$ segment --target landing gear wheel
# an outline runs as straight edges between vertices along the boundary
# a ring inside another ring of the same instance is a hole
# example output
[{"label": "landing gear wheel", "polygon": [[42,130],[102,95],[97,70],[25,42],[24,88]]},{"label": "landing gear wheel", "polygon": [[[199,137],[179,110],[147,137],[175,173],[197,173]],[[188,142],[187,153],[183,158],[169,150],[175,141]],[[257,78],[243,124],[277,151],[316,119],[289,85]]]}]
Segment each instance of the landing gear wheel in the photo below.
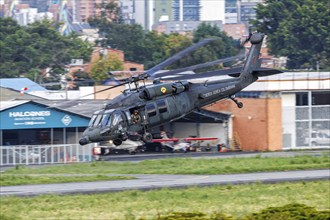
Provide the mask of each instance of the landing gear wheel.
[{"label": "landing gear wheel", "polygon": [[120,139],[115,139],[114,141],[113,139],[113,144],[117,146],[121,145],[122,144],[122,140]]},{"label": "landing gear wheel", "polygon": [[152,135],[149,133],[145,133],[143,136],[143,141],[146,143],[151,143],[152,141]]},{"label": "landing gear wheel", "polygon": [[242,108],[243,107],[243,103],[242,102],[238,102],[237,105],[238,108]]},{"label": "landing gear wheel", "polygon": [[120,137],[122,141],[126,141],[128,139],[128,135],[126,133],[122,133]]}]

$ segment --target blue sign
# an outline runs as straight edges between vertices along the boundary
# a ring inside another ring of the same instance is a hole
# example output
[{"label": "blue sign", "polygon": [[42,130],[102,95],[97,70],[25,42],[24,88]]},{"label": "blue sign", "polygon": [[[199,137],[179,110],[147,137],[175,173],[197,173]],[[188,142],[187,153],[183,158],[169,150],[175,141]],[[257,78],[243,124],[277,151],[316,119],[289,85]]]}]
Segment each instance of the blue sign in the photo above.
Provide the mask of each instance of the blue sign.
[{"label": "blue sign", "polygon": [[0,129],[4,130],[15,129],[53,128],[74,127],[87,127],[89,122],[89,118],[81,116],[71,113],[54,109],[55,108],[48,108],[45,106],[29,102],[0,112]]}]

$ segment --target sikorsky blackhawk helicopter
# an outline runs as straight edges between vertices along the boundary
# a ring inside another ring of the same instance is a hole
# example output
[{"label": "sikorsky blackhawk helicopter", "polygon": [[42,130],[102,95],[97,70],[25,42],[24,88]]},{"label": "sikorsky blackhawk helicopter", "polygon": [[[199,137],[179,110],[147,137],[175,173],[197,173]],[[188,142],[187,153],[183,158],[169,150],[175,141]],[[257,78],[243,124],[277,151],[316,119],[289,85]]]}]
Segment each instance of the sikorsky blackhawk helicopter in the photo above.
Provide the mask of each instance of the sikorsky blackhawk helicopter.
[{"label": "sikorsky blackhawk helicopter", "polygon": [[[152,142],[151,128],[174,121],[194,111],[198,111],[202,107],[223,99],[229,98],[237,104],[238,108],[242,108],[243,104],[234,98],[234,94],[256,81],[259,77],[282,73],[281,71],[267,68],[261,68],[261,60],[259,57],[262,43],[265,35],[257,32],[249,36],[246,41],[251,43],[251,47],[246,57],[242,68],[234,68],[227,70],[219,70],[190,75],[180,74],[190,69],[190,71],[223,62],[233,61],[242,57],[240,56],[231,57],[176,70],[159,73],[160,70],[178,60],[187,54],[213,40],[214,39],[207,39],[189,47],[142,74],[123,83],[114,87],[134,82],[137,88],[126,90],[107,104],[103,109],[96,111],[92,117],[88,126],[79,142],[82,146],[94,142],[110,141],[117,146],[121,145],[123,141],[128,139],[135,140],[140,139],[147,143]],[[233,78],[200,83],[196,83],[185,81],[187,80],[214,76],[227,75]],[[148,79],[154,79],[153,84],[149,85],[137,86],[137,81]],[[134,123],[131,116],[136,109],[141,119],[138,123]],[[165,77],[170,76],[172,81],[160,81],[161,77]]]}]

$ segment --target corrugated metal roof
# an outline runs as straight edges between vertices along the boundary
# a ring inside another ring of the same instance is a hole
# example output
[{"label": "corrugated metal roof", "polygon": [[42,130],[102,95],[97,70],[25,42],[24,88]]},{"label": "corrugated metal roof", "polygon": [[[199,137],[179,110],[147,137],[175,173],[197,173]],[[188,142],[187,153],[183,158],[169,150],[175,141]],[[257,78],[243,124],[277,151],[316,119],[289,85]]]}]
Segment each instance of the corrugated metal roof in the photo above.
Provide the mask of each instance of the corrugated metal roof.
[{"label": "corrugated metal roof", "polygon": [[10,88],[8,88],[0,87],[0,101],[18,100],[30,100],[41,99],[45,99],[45,98],[33,95],[32,93],[25,93],[22,95],[19,93],[21,92]]},{"label": "corrugated metal roof", "polygon": [[326,79],[330,78],[330,72],[285,72],[283,73],[269,76],[265,77],[260,77],[259,80],[293,80],[291,81],[300,80],[304,80],[302,79],[310,80],[317,79],[321,80],[322,79]]},{"label": "corrugated metal roof", "polygon": [[38,84],[27,78],[3,78],[5,79],[0,79],[0,87],[9,88],[19,91],[21,91],[22,88],[27,87],[27,90],[24,92],[28,93],[32,91],[46,91],[48,90]]},{"label": "corrugated metal roof", "polygon": [[68,100],[60,100],[56,101],[50,100],[34,100],[35,103],[38,103],[46,105],[50,107],[51,108],[55,108],[60,110],[69,112],[80,115],[86,117],[91,117],[95,111],[102,109],[109,101],[110,100],[76,100],[72,101]]},{"label": "corrugated metal roof", "polygon": [[1,111],[14,107],[24,104],[30,101],[28,100],[17,100],[13,101],[1,101],[0,104],[0,111]]},{"label": "corrugated metal roof", "polygon": [[4,111],[4,110],[18,106],[29,102],[43,105],[48,106],[50,106],[47,108],[52,108],[63,111],[86,117],[91,117],[95,111],[102,109],[109,100],[91,100],[65,101],[61,100],[57,101],[47,100],[15,100],[13,101],[0,101],[0,111]]}]

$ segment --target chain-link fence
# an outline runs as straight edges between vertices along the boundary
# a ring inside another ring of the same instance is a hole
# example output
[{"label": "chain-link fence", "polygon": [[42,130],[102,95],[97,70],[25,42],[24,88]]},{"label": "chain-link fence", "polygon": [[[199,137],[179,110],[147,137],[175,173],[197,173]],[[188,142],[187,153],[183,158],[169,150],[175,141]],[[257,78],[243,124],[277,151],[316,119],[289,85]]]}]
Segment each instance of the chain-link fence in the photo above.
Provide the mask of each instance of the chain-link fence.
[{"label": "chain-link fence", "polygon": [[92,161],[92,152],[93,144],[82,146],[78,144],[68,144],[66,145],[29,145],[7,146],[0,146],[0,166],[7,165],[14,165],[23,164],[27,165],[32,164],[47,164],[64,163],[68,163],[85,162]]}]

